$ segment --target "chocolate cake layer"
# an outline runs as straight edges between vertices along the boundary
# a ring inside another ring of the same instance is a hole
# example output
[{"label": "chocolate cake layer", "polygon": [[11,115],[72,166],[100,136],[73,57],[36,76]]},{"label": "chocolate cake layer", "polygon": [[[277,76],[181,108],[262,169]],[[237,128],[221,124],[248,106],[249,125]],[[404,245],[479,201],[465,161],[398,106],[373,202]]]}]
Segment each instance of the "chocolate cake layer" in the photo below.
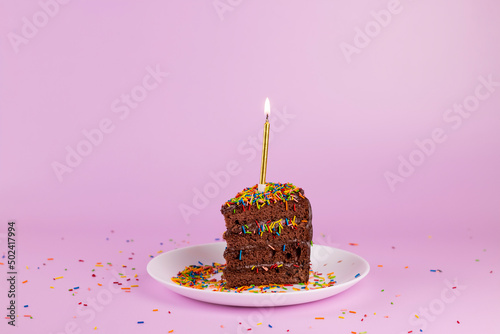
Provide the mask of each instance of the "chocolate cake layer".
[{"label": "chocolate cake layer", "polygon": [[226,281],[226,287],[233,287],[254,285],[275,284],[291,284],[307,282],[309,277],[309,262],[301,264],[295,265],[289,264],[274,268],[270,266],[266,270],[261,267],[255,267],[252,271],[252,267],[243,267],[238,269],[228,270],[224,271],[223,277]]},{"label": "chocolate cake layer", "polygon": [[265,216],[266,220],[274,221],[287,218],[291,220],[294,216],[298,218],[308,220],[308,221],[312,219],[312,210],[308,199],[304,197],[295,196],[296,200],[291,200],[284,202],[278,201],[267,205],[263,205],[258,208],[257,205],[251,205],[233,204],[229,206],[224,206],[221,208],[221,212],[224,216],[227,229],[231,229],[237,226],[254,223],[256,220],[261,222]]},{"label": "chocolate cake layer", "polygon": [[240,267],[246,265],[253,265],[281,263],[308,263],[310,259],[310,245],[309,241],[296,242],[291,241],[284,243],[271,243],[266,246],[256,245],[248,245],[240,249],[234,248],[231,249],[227,248],[224,253],[224,257],[226,260],[226,267],[229,268]]},{"label": "chocolate cake layer", "polygon": [[285,226],[281,229],[281,233],[279,233],[279,228],[274,232],[262,231],[262,233],[238,233],[224,232],[223,237],[228,244],[228,247],[242,247],[249,243],[265,246],[270,242],[284,242],[288,240],[308,241],[312,240],[313,230],[311,221],[307,223],[304,223],[295,227],[289,226]]}]

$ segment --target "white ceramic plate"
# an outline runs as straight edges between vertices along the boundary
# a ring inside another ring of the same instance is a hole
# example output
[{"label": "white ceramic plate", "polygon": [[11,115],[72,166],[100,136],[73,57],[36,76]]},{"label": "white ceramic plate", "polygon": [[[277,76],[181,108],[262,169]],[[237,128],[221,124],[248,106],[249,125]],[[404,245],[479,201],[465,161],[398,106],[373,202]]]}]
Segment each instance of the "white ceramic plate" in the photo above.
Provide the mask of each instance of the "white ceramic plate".
[{"label": "white ceramic plate", "polygon": [[[198,300],[211,303],[227,305],[253,307],[266,307],[290,305],[310,302],[326,298],[344,291],[357,283],[367,275],[370,269],[368,262],[356,254],[343,250],[315,244],[312,248],[311,255],[311,269],[324,274],[334,272],[336,284],[328,287],[311,290],[294,291],[289,289],[284,293],[253,293],[246,291],[239,293],[224,291],[217,291],[197,289],[181,286],[170,280],[187,266],[192,265],[199,265],[198,260],[204,264],[225,263],[223,252],[226,246],[225,242],[219,242],[188,247],[167,252],[156,257],[148,263],[147,270],[152,277],[176,293]],[[293,285],[299,289],[302,285]]]}]

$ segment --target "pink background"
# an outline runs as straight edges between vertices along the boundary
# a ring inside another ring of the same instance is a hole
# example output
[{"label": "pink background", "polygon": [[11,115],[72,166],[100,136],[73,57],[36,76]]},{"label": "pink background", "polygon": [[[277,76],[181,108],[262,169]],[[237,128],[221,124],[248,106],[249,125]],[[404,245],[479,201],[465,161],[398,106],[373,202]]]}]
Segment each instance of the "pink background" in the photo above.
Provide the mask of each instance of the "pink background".
[{"label": "pink background", "polygon": [[[401,1],[399,6],[392,6],[393,1],[315,2],[292,1],[72,1],[66,4],[45,0],[0,2],[0,216],[1,254],[6,255],[5,235],[9,218],[17,220],[20,274],[19,301],[30,307],[20,310],[19,332],[62,333],[67,322],[76,321],[81,332],[186,333],[202,330],[215,333],[235,332],[249,310],[203,304],[174,295],[152,280],[144,269],[152,254],[191,244],[211,242],[220,237],[224,227],[219,205],[243,188],[258,183],[264,98],[270,97],[272,138],[269,152],[268,181],[291,182],[304,188],[314,208],[315,242],[353,251],[369,260],[373,270],[366,279],[346,293],[317,303],[276,309],[261,326],[252,325],[252,332],[282,331],[319,333],[336,328],[336,332],[403,333],[421,328],[408,321],[408,315],[439,297],[446,280],[463,282],[467,289],[423,330],[427,333],[466,333],[500,329],[494,313],[500,306],[499,269],[500,131],[500,62],[498,2],[493,0]],[[69,295],[68,288],[78,286],[91,297],[97,287],[89,273],[99,261],[122,265],[134,260],[142,284],[130,294],[120,294],[89,323],[74,313],[81,299]],[[57,177],[53,163],[66,164],[67,148],[88,147],[83,132],[97,128],[108,119],[108,130],[72,170]],[[384,175],[388,172],[398,173],[399,159],[422,158],[412,172],[391,188]],[[416,141],[427,141],[437,127],[444,133],[428,157],[418,152]],[[479,102],[467,118],[448,112],[455,104]],[[340,308],[380,315],[360,323],[360,315],[338,319]],[[149,71],[156,68],[169,75],[157,80],[145,79],[149,92],[140,87]],[[132,92],[140,101],[132,108],[119,100]],[[341,49],[348,44],[358,49],[347,58]],[[65,284],[51,280],[66,269]],[[208,315],[195,323],[189,320],[200,311]],[[479,77],[498,83],[487,89]],[[367,29],[371,37],[360,38],[359,29]],[[237,164],[231,175],[225,173],[228,164]],[[2,309],[7,287],[2,278]],[[213,3],[226,5],[226,11],[218,11]],[[154,307],[173,314],[153,314]],[[380,289],[391,292],[390,297],[380,297]],[[386,22],[382,28],[372,13]],[[213,175],[221,177],[219,185],[214,182]]]}]

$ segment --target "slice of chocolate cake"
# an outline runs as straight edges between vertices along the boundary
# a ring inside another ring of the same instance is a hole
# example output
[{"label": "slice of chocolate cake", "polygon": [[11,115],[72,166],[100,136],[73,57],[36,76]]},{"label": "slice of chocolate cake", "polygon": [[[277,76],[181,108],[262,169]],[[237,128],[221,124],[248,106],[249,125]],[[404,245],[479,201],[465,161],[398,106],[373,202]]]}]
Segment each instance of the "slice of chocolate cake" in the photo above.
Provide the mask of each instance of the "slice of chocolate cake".
[{"label": "slice of chocolate cake", "polygon": [[290,183],[267,183],[265,192],[258,192],[257,185],[243,190],[222,206],[221,211],[225,219],[226,229],[223,236],[227,243],[227,247],[224,253],[226,264],[223,274],[227,287],[273,284],[290,284],[308,282],[310,262],[310,250],[312,239],[312,212],[309,200],[304,195],[304,191]]}]

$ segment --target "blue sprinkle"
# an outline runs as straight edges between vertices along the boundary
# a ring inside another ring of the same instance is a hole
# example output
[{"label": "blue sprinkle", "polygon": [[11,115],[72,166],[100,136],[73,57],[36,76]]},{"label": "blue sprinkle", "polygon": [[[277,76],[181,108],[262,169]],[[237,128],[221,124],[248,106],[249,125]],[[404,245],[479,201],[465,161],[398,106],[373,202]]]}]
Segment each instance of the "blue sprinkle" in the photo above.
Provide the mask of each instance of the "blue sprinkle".
[{"label": "blue sprinkle", "polygon": [[285,251],[285,246],[287,245],[283,245],[283,251]]},{"label": "blue sprinkle", "polygon": [[25,308],[29,307],[27,306],[29,305],[24,305]]},{"label": "blue sprinkle", "polygon": [[203,263],[199,261],[198,262],[199,264],[203,266]]},{"label": "blue sprinkle", "polygon": [[75,290],[79,289],[79,287],[74,287],[74,291]]},{"label": "blue sprinkle", "polygon": [[355,279],[356,278],[360,276],[360,273],[359,273],[355,275]]},{"label": "blue sprinkle", "polygon": [[163,242],[161,242],[160,245],[163,245]]},{"label": "blue sprinkle", "polygon": [[436,272],[436,270],[431,270],[433,269],[429,270],[432,272]]},{"label": "blue sprinkle", "polygon": [[145,322],[143,321],[138,321],[137,323],[139,324],[143,324]]},{"label": "blue sprinkle", "polygon": [[269,324],[268,323],[268,327],[272,328],[273,327]]},{"label": "blue sprinkle", "polygon": [[241,260],[242,252],[242,250],[240,250],[239,256],[239,260]]},{"label": "blue sprinkle", "polygon": [[215,241],[219,241],[221,239],[219,238],[215,238]]}]

